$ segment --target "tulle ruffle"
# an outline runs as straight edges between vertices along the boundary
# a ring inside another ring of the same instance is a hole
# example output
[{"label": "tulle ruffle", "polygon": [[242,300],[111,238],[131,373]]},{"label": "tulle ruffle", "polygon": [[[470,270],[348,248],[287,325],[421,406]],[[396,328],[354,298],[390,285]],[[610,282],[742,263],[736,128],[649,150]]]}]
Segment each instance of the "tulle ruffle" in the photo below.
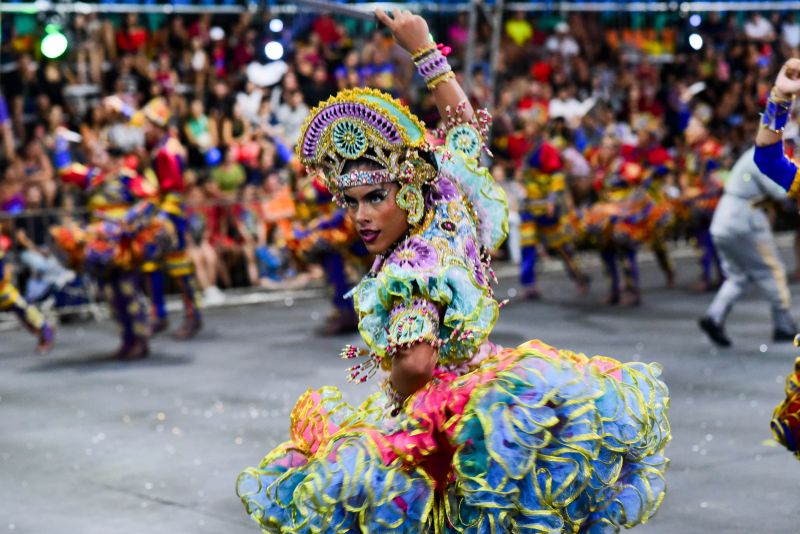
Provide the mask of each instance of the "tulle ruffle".
[{"label": "tulle ruffle", "polygon": [[[474,268],[468,268],[461,259],[444,266],[437,266],[436,272],[431,274],[412,268],[405,268],[395,265],[387,265],[376,277],[363,279],[352,294],[355,307],[360,314],[359,331],[367,344],[381,359],[386,357],[390,339],[386,325],[390,323],[391,310],[400,302],[411,305],[414,299],[421,298],[446,311],[440,322],[439,338],[446,341],[440,350],[440,364],[453,365],[468,359],[487,338],[498,318],[499,306],[487,286],[478,284],[475,279]],[[453,338],[455,330],[471,332],[469,337]]]},{"label": "tulle ruffle", "polygon": [[658,379],[660,368],[654,364],[624,364],[605,357],[589,358],[533,341],[483,360],[476,369],[462,376],[439,371],[431,383],[411,397],[398,417],[384,417],[382,394],[375,394],[356,409],[343,402],[335,387],[305,393],[292,413],[292,439],[268,455],[257,468],[248,468],[240,476],[236,488],[249,513],[268,532],[611,532],[647,521],[657,511],[665,492],[663,474],[668,463],[662,452],[669,439],[667,387]]},{"label": "tulle ruffle", "polygon": [[[773,435],[777,441],[800,459],[800,358],[796,358],[793,373],[787,376],[785,383],[785,400],[774,409],[771,424]],[[795,343],[799,343],[796,338]]]}]

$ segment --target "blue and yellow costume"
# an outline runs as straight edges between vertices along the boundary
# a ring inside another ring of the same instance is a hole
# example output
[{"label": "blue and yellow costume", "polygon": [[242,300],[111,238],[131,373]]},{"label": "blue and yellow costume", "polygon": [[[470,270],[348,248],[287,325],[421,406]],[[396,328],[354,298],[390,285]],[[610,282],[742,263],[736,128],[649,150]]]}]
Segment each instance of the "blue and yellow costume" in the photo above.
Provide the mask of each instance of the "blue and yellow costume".
[{"label": "blue and yellow costume", "polygon": [[[337,199],[346,188],[358,185],[398,182],[397,203],[407,214],[410,232],[378,256],[370,272],[352,292],[366,349],[345,347],[345,358],[367,357],[349,370],[351,380],[362,381],[393,366],[393,356],[405,347],[428,342],[439,356],[432,380],[405,399],[389,383],[356,408],[343,401],[335,386],[304,393],[291,415],[291,439],[268,454],[258,467],[248,468],[238,477],[237,490],[248,512],[265,532],[396,532],[400,533],[493,532],[605,532],[642,523],[656,512],[664,495],[665,446],[669,438],[667,389],[659,379],[657,364],[623,363],[604,357],[590,358],[532,340],[516,348],[501,349],[488,341],[500,309],[491,289],[490,253],[504,241],[507,229],[505,194],[478,160],[490,119],[484,112],[465,122],[461,106],[438,136],[446,141],[435,149],[425,141],[425,127],[398,101],[373,89],[345,90],[312,111],[297,148],[305,164],[324,170],[329,188]],[[382,170],[343,173],[344,163],[365,158],[381,163]]]},{"label": "blue and yellow costume", "polygon": [[174,243],[174,228],[159,212],[156,189],[134,170],[120,165],[118,169],[107,171],[74,163],[67,163],[60,170],[63,182],[75,185],[88,193],[88,207],[91,219],[86,227],[66,226],[54,228],[52,232],[55,240],[65,254],[67,262],[72,268],[81,268],[98,278],[111,309],[113,317],[121,328],[122,344],[117,354],[119,358],[140,357],[147,355],[150,329],[147,313],[148,306],[142,292],[139,271],[142,265],[150,261],[158,261]]},{"label": "blue and yellow costume", "polygon": [[650,217],[654,222],[647,240],[659,266],[666,278],[669,288],[674,284],[675,276],[675,268],[666,246],[666,242],[675,225],[675,207],[674,190],[669,183],[675,169],[675,164],[671,155],[656,139],[656,132],[659,123],[654,119],[647,121],[647,125],[640,135],[644,135],[645,144],[635,146],[623,146],[621,153],[624,159],[629,162],[638,163],[643,169],[644,174],[643,187],[654,204]]},{"label": "blue and yellow costume", "polygon": [[520,211],[521,254],[520,281],[526,292],[535,292],[536,278],[536,266],[538,258],[538,246],[542,245],[550,254],[558,256],[563,262],[569,276],[583,290],[588,282],[588,277],[582,272],[575,259],[574,243],[576,235],[568,217],[565,197],[568,193],[560,157],[556,148],[545,142],[539,142],[525,158],[523,173],[523,183],[525,195]]},{"label": "blue and yellow costume", "polygon": [[17,289],[12,283],[10,275],[5,262],[6,246],[4,238],[0,233],[0,311],[9,311],[14,313],[25,328],[38,338],[37,351],[42,352],[49,350],[53,343],[54,333],[42,314],[36,307],[30,304],[22,297]]},{"label": "blue and yellow costume", "polygon": [[[609,303],[616,304],[621,298],[624,304],[636,306],[640,301],[639,273],[637,255],[639,248],[652,240],[654,235],[661,233],[671,220],[668,212],[660,208],[650,196],[645,171],[639,164],[618,159],[597,182],[599,201],[588,211],[586,227],[595,231],[594,240],[598,247],[610,281]],[[618,263],[622,263],[623,275],[621,288]]]},{"label": "blue and yellow costume", "polygon": [[[165,256],[163,264],[153,262],[149,262],[142,267],[146,277],[146,286],[152,301],[154,318],[153,332],[163,331],[167,326],[167,315],[165,299],[166,280],[165,273],[174,280],[181,294],[184,308],[184,323],[177,335],[182,338],[189,338],[201,329],[200,297],[193,264],[187,249],[188,244],[187,239],[188,225],[182,196],[185,188],[183,176],[185,163],[182,155],[184,151],[178,140],[167,131],[161,136],[153,150],[151,164],[157,180],[160,197],[160,208],[172,222],[177,238],[174,248]],[[172,114],[163,99],[157,98],[148,103],[141,111],[144,118],[159,128],[166,129]]]},{"label": "blue and yellow costume", "polygon": [[[701,282],[707,290],[714,286],[714,271],[716,271],[717,280],[721,280],[722,276],[720,263],[710,232],[711,219],[722,194],[722,185],[716,177],[722,147],[715,139],[708,137],[690,147],[680,166],[681,202],[677,211],[677,216],[684,224],[690,237],[694,239],[701,252]],[[700,111],[697,120],[705,124],[704,115]]]}]

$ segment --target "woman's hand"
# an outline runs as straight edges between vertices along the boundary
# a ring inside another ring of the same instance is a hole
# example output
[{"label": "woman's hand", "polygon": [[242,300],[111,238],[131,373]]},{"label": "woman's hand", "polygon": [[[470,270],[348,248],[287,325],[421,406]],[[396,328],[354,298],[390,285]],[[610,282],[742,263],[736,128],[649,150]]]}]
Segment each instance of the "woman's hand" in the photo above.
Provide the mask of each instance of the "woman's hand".
[{"label": "woman's hand", "polygon": [[397,41],[409,54],[413,54],[427,45],[432,44],[429,29],[426,21],[421,17],[412,13],[407,10],[399,10],[390,15],[385,12],[381,9],[377,7],[375,14],[378,20],[382,23],[390,30]]},{"label": "woman's hand", "polygon": [[800,59],[796,58],[791,58],[785,62],[776,79],[775,84],[776,96],[788,100],[800,93]]}]

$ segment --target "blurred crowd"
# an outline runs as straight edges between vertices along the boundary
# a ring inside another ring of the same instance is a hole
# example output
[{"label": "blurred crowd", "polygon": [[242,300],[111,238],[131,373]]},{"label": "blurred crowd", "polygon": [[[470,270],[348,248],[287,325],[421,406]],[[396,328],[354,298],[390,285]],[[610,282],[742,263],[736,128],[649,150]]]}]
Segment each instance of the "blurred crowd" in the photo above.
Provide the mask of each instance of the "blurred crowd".
[{"label": "blurred crowd", "polygon": [[[88,161],[92,143],[101,138],[133,153],[147,148],[137,124],[121,120],[120,107],[139,108],[156,96],[165,98],[173,115],[169,127],[186,148],[186,200],[189,210],[191,253],[205,296],[214,299],[218,288],[303,283],[320,275],[316,267],[296,262],[286,247],[294,223],[310,216],[309,179],[294,157],[294,144],[310,108],[343,88],[371,86],[402,98],[431,127],[438,121],[436,108],[407,55],[381,30],[370,23],[320,14],[303,14],[280,20],[265,12],[236,15],[120,15],[74,14],[60,21],[71,45],[64,57],[48,61],[39,50],[44,15],[5,15],[2,22],[0,117],[0,214],[4,241],[19,249],[46,248],[48,225],[81,212],[84,198],[60,180],[55,145],[57,138],[67,139],[75,161]],[[667,14],[571,14],[566,17],[509,11],[503,25],[499,55],[491,72],[491,21],[479,19],[472,73],[464,72],[469,33],[466,14],[437,14],[430,19],[435,37],[450,48],[449,59],[476,106],[494,101],[492,141],[494,175],[507,183],[513,212],[525,196],[518,183],[529,152],[542,140],[556,147],[575,206],[597,201],[597,153],[610,134],[621,146],[658,146],[669,155],[667,185],[679,188],[682,163],[691,149],[685,138],[687,113],[698,117],[719,145],[720,168],[727,169],[751,140],[777,67],[800,47],[800,24],[793,13]],[[517,258],[513,239],[508,254]]]}]

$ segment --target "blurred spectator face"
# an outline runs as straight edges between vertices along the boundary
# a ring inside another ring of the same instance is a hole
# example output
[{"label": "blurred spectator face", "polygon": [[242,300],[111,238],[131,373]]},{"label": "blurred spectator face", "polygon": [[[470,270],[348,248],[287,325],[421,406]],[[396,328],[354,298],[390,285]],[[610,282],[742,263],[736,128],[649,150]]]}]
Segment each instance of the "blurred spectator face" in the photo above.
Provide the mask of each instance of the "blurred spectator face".
[{"label": "blurred spectator face", "polygon": [[55,105],[50,110],[49,117],[48,117],[51,128],[54,128],[64,123],[64,115],[63,110],[61,106]]},{"label": "blurred spectator face", "polygon": [[110,166],[110,159],[107,152],[104,147],[100,143],[96,143],[91,150],[90,157],[90,161],[91,165],[99,168],[104,171],[108,171]]},{"label": "blurred spectator face", "polygon": [[328,74],[326,69],[323,65],[319,65],[314,69],[313,76],[313,81],[318,84],[325,84],[328,78]]},{"label": "blurred spectator face", "polygon": [[26,145],[25,150],[25,155],[27,159],[32,160],[42,157],[44,153],[42,147],[41,143],[37,140],[32,140]]},{"label": "blurred spectator face", "polygon": [[296,108],[300,106],[304,103],[303,98],[303,94],[299,91],[295,91],[290,97],[289,102],[292,107]]},{"label": "blurred spectator face", "polygon": [[290,70],[286,74],[283,79],[283,87],[285,91],[293,91],[299,89],[299,85],[297,77],[294,71]]},{"label": "blurred spectator face", "polygon": [[37,184],[31,184],[26,188],[25,197],[25,202],[26,208],[39,208],[43,207],[44,197],[41,187]]},{"label": "blurred spectator face", "polygon": [[695,117],[690,118],[690,119],[686,129],[684,132],[684,138],[689,145],[693,145],[701,141],[706,137],[708,132],[704,124],[700,120]]},{"label": "blurred spectator face", "polygon": [[24,176],[24,166],[21,160],[13,160],[8,166],[5,171],[3,175],[3,179],[5,183],[12,184],[21,182]]},{"label": "blurred spectator face", "polygon": [[194,118],[200,118],[204,113],[204,109],[203,102],[199,99],[194,99],[191,104],[190,109],[191,116]]},{"label": "blurred spectator face", "polygon": [[240,151],[228,148],[225,152],[225,156],[224,161],[227,165],[234,165],[237,163],[237,159]]},{"label": "blurred spectator face", "polygon": [[350,50],[345,57],[343,64],[347,69],[357,68],[359,63],[359,56],[357,50]]},{"label": "blurred spectator face", "polygon": [[507,175],[505,167],[501,165],[493,165],[491,173],[495,180],[499,182],[505,181],[507,179]]},{"label": "blurred spectator face", "polygon": [[360,86],[361,82],[360,77],[356,69],[351,69],[347,71],[347,77],[346,79],[348,87],[356,87]]},{"label": "blurred spectator face", "polygon": [[253,185],[246,185],[242,190],[242,194],[241,198],[243,202],[253,202],[256,198],[256,187]]},{"label": "blurred spectator face", "polygon": [[599,153],[601,160],[605,162],[609,162],[610,161],[617,156],[618,148],[618,143],[616,139],[610,136],[605,136],[601,142]]},{"label": "blurred spectator face", "polygon": [[273,194],[278,192],[281,188],[281,181],[280,176],[278,172],[273,171],[268,173],[264,182],[263,186],[265,193],[269,194]]},{"label": "blurred spectator face", "polygon": [[28,54],[23,54],[18,61],[18,68],[21,75],[26,79],[30,79],[35,76],[38,67],[32,60]]},{"label": "blurred spectator face", "polygon": [[524,121],[523,126],[523,132],[524,136],[530,139],[538,136],[541,132],[541,128],[539,124],[536,120],[529,119]]}]

